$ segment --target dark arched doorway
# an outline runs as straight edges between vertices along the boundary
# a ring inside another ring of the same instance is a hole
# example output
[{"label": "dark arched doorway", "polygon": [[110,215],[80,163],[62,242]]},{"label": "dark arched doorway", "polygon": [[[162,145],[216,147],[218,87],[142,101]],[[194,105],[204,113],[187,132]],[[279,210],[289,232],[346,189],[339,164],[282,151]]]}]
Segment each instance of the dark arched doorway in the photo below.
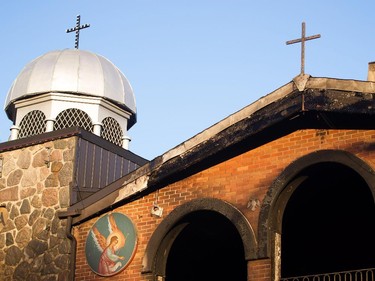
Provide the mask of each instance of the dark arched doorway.
[{"label": "dark arched doorway", "polygon": [[245,259],[243,243],[241,238],[236,228],[231,221],[224,216],[217,212],[204,210],[205,211],[196,211],[189,214],[180,221],[180,225],[185,225],[174,240],[169,252],[166,265],[166,281],[201,281],[219,281],[223,280],[243,281],[247,280],[247,263]]},{"label": "dark arched doorway", "polygon": [[350,270],[375,267],[375,207],[372,192],[363,178],[352,169],[342,164],[331,162],[326,162],[313,165],[301,171],[295,179],[299,178],[301,183],[295,188],[286,205],[282,220],[281,257],[281,277],[300,276],[306,275]]}]

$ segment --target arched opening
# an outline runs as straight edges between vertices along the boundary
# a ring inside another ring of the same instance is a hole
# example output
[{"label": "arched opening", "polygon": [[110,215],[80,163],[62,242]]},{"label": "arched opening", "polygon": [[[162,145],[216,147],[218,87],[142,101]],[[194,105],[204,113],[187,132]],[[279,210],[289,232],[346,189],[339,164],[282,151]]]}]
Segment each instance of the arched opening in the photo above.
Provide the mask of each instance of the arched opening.
[{"label": "arched opening", "polygon": [[282,219],[281,254],[281,278],[359,269],[375,267],[375,206],[372,193],[366,181],[354,170],[342,164],[333,162],[325,162],[312,165],[302,170],[296,177],[300,179],[299,184],[292,188],[292,193],[286,204]]},{"label": "arched opening", "polygon": [[[187,280],[175,278],[185,278],[181,275],[176,277],[176,272],[171,272],[173,264],[172,258],[169,258],[169,254],[173,254],[176,259],[184,254],[183,249],[179,247],[182,243],[177,241],[183,241],[187,243],[194,244],[195,236],[188,234],[192,232],[197,233],[201,233],[201,237],[207,237],[206,231],[210,230],[211,234],[216,232],[215,241],[220,241],[210,247],[224,248],[223,243],[225,246],[234,244],[243,250],[237,251],[237,258],[241,256],[239,264],[244,271],[246,276],[246,265],[247,261],[257,259],[257,242],[252,228],[244,215],[236,208],[227,202],[214,198],[198,198],[177,207],[162,221],[149,239],[142,262],[142,273],[152,273],[156,280],[164,280],[163,277],[167,275],[167,262],[168,264],[169,280]],[[232,258],[229,253],[222,250],[220,255],[210,259],[210,262],[219,258],[225,261],[229,264]],[[210,264],[206,270],[211,272],[218,271],[219,266]],[[196,251],[196,256],[210,248],[203,248]],[[183,270],[184,263],[174,265]],[[230,270],[228,265],[224,270]],[[171,253],[172,246],[174,247],[173,252]],[[215,222],[214,226],[211,222]]]},{"label": "arched opening", "polygon": [[41,134],[45,132],[46,122],[46,117],[44,113],[42,111],[38,110],[34,110],[25,115],[21,121],[19,126],[20,130],[19,133],[18,138],[23,138],[35,135]]},{"label": "arched opening", "polygon": [[102,126],[101,137],[119,146],[123,145],[122,144],[123,133],[120,125],[114,118],[110,117],[107,117],[102,120]]},{"label": "arched opening", "polygon": [[198,281],[202,280],[207,281],[234,280],[238,281],[247,280],[247,263],[245,259],[244,249],[241,237],[236,228],[230,220],[219,213],[212,211],[204,210],[190,213],[181,220],[179,225],[184,226],[174,240],[170,248],[166,265],[166,281],[183,281],[191,280]]},{"label": "arched opening", "polygon": [[92,122],[90,116],[85,112],[79,109],[75,108],[70,108],[61,112],[57,115],[56,120],[54,124],[54,130],[58,130],[66,128],[75,127],[80,127],[87,131],[92,132]]}]

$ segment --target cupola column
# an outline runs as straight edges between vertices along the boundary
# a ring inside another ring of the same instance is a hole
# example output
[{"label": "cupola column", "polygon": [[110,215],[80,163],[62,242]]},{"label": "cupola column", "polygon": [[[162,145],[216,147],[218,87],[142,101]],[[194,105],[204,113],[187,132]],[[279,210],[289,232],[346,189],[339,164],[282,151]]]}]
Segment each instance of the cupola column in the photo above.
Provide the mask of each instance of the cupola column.
[{"label": "cupola column", "polygon": [[14,125],[10,128],[11,133],[10,136],[10,140],[14,140],[18,139],[19,129],[19,127]]},{"label": "cupola column", "polygon": [[131,140],[131,138],[129,136],[125,135],[122,137],[122,147],[127,150],[129,149],[129,144]]},{"label": "cupola column", "polygon": [[50,132],[53,131],[54,127],[55,119],[51,119],[53,118],[49,119],[46,119],[46,132]]},{"label": "cupola column", "polygon": [[93,133],[98,136],[101,136],[102,124],[103,123],[98,122],[96,123],[94,123],[93,126]]}]

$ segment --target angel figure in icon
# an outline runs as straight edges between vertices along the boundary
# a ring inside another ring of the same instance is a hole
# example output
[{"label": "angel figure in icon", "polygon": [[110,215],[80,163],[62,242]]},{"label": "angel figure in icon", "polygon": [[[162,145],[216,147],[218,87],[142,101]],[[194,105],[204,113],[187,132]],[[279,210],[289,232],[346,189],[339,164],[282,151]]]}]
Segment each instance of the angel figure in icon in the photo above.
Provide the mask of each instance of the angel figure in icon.
[{"label": "angel figure in icon", "polygon": [[99,261],[97,273],[104,276],[109,276],[114,274],[122,268],[124,264],[125,257],[118,254],[119,251],[125,246],[126,238],[122,232],[117,226],[114,216],[110,213],[107,217],[108,223],[108,227],[109,235],[106,237],[95,227],[92,228],[91,234],[97,248],[101,253]]}]

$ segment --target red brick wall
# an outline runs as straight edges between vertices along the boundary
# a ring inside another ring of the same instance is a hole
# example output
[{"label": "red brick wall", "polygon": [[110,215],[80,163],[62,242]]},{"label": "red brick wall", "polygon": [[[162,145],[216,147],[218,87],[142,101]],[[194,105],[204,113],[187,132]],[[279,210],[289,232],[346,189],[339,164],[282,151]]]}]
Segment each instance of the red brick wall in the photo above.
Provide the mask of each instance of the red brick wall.
[{"label": "red brick wall", "polygon": [[[347,151],[362,159],[374,168],[375,164],[375,151],[368,149],[375,141],[375,131],[343,130],[301,130],[257,148],[177,182],[165,187],[159,191],[158,203],[164,210],[162,219],[150,216],[150,210],[155,200],[155,192],[131,203],[114,210],[118,212],[122,212],[132,219],[138,231],[138,248],[133,260],[125,270],[110,278],[114,280],[153,280],[149,274],[141,274],[142,261],[148,240],[159,223],[176,207],[193,199],[205,197],[212,197],[224,200],[236,206],[247,218],[256,233],[258,225],[259,207],[254,211],[250,210],[247,205],[250,198],[255,198],[262,201],[270,185],[285,168],[293,161],[305,155],[318,150],[329,149],[334,149]],[[103,278],[93,273],[86,264],[84,251],[86,236],[92,225],[99,218],[95,218],[73,229],[78,242],[76,280],[99,280]],[[267,260],[249,262],[248,271],[248,280],[254,281],[263,280],[271,280],[271,261]]]},{"label": "red brick wall", "polygon": [[269,259],[263,259],[261,260],[249,261],[248,264],[248,280],[251,281],[267,281],[271,280],[271,260]]}]

